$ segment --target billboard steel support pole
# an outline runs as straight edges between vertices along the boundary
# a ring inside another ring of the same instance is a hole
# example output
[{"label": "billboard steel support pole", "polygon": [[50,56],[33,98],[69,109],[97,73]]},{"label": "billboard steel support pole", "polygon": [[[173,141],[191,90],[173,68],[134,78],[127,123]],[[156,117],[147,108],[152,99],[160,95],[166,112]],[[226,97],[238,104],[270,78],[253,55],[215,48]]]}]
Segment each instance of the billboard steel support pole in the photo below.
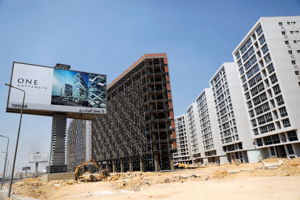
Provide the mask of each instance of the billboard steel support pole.
[{"label": "billboard steel support pole", "polygon": [[23,110],[25,98],[25,91],[16,87],[13,86],[9,84],[4,84],[7,86],[14,88],[23,92],[24,92],[22,105],[21,110],[19,126],[17,138],[15,150],[14,159],[11,172],[11,178],[9,188],[8,197],[10,197],[11,193],[11,189],[13,180],[14,172],[15,165],[17,152],[19,139],[20,132],[22,119]]},{"label": "billboard steel support pole", "polygon": [[2,190],[3,185],[5,177],[6,170],[5,172],[7,162],[8,154],[9,139],[10,138],[2,135],[0,135],[0,137],[4,137],[8,139],[6,153],[5,163],[4,166],[2,178],[1,189]]}]

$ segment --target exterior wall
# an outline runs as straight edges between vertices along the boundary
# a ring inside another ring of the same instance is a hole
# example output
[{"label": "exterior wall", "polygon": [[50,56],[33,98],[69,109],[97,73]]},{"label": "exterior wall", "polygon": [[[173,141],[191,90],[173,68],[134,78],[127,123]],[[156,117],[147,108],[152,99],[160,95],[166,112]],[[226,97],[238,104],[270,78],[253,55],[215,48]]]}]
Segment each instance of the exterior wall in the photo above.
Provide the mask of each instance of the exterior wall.
[{"label": "exterior wall", "polygon": [[199,115],[196,103],[192,103],[188,109],[187,108],[186,115],[190,139],[191,149],[191,153],[193,161],[193,163],[203,163],[203,159],[200,157],[203,157],[204,153],[203,148],[203,143],[200,130],[200,124]]},{"label": "exterior wall", "polygon": [[190,142],[189,133],[187,125],[186,116],[185,114],[184,114],[177,117],[175,117],[175,129],[176,135],[177,149],[177,153],[174,153],[173,155],[174,163],[175,165],[179,163],[184,164],[191,164],[192,161],[190,148],[191,148]]},{"label": "exterior wall", "polygon": [[[258,21],[252,28],[233,52],[233,56],[239,71],[240,82],[243,86],[244,90],[244,102],[248,105],[247,112],[249,113],[248,118],[251,123],[252,136],[256,142],[256,146],[262,150],[264,157],[289,157],[300,156],[296,150],[299,143],[300,107],[300,78],[299,74],[300,52],[300,16],[294,17],[261,17]],[[249,56],[244,57],[249,52]],[[248,61],[253,62],[249,65]]]},{"label": "exterior wall", "polygon": [[230,161],[234,161],[235,159],[239,159],[243,162],[248,162],[247,153],[242,153],[245,151],[254,149],[253,140],[250,133],[250,127],[249,122],[247,117],[245,104],[243,100],[241,85],[239,81],[238,73],[237,68],[235,63],[224,63],[216,73],[210,81],[210,85],[212,89],[213,93],[215,109],[216,114],[218,123],[218,130],[221,140],[221,144],[225,153],[230,154]]},{"label": "exterior wall", "polygon": [[226,154],[224,152],[220,143],[220,137],[219,137],[217,121],[216,116],[214,105],[214,102],[212,92],[210,88],[205,88],[196,99],[199,116],[201,131],[201,135],[203,143],[202,147],[203,147],[204,154],[201,157],[208,161],[206,162],[220,163],[222,164],[228,162],[227,159],[220,159],[220,157],[226,157]]}]

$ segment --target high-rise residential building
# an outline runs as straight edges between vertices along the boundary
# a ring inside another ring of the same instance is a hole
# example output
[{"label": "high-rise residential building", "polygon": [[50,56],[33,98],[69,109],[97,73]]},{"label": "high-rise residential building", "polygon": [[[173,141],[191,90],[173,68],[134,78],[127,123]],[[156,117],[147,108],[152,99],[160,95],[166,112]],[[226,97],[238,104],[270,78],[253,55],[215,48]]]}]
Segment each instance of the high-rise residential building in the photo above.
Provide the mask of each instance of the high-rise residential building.
[{"label": "high-rise residential building", "polygon": [[169,170],[174,168],[173,159],[173,153],[175,153],[177,148],[172,100],[169,70],[167,56],[164,52],[160,54],[145,54],[111,83],[107,86],[107,115],[95,117],[92,128],[92,158],[103,168],[108,168],[113,172],[140,171],[152,171]]},{"label": "high-rise residential building", "polygon": [[92,134],[91,130],[92,122],[87,120],[72,120],[69,126],[67,133],[66,163],[68,168],[68,171],[74,171],[76,167],[77,166],[83,162],[91,159],[91,134]]},{"label": "high-rise residential building", "polygon": [[177,117],[175,117],[175,128],[176,136],[177,148],[177,152],[173,154],[174,162],[175,165],[179,163],[184,164],[191,164],[192,162],[191,154],[190,149],[191,148],[190,143],[189,133],[187,125],[186,116],[185,114],[184,114]]},{"label": "high-rise residential building", "polygon": [[204,153],[201,157],[203,158],[203,163],[216,163],[221,164],[229,162],[226,155],[224,152],[222,147],[220,143],[220,134],[219,136],[217,121],[212,90],[209,88],[205,88],[196,99],[197,106],[199,115],[201,134],[202,140],[202,144],[199,146],[203,148]]},{"label": "high-rise residential building", "polygon": [[196,103],[192,103],[188,108],[186,111],[186,117],[188,128],[190,138],[190,142],[191,148],[190,146],[191,155],[193,160],[193,164],[198,163],[203,163],[203,158],[204,152],[202,146],[202,139],[200,135],[200,124],[199,115]]},{"label": "high-rise residential building", "polygon": [[210,81],[210,85],[213,93],[214,102],[218,125],[218,130],[220,135],[221,143],[223,150],[226,154],[229,161],[234,161],[239,158],[241,162],[256,162],[260,153],[259,150],[256,150],[253,141],[252,137],[250,133],[250,126],[246,111],[246,106],[243,100],[242,88],[239,80],[238,71],[235,63],[224,63],[218,70]]},{"label": "high-rise residential building", "polygon": [[255,141],[256,147],[260,149],[264,158],[276,156],[279,157],[286,157],[290,158],[300,156],[300,143],[299,139],[300,117],[300,76],[299,71],[300,67],[300,15],[293,17],[261,17],[242,40],[233,52],[234,61],[239,72],[239,85],[242,85],[244,98],[243,99],[247,106],[247,118],[251,123],[251,135]]}]

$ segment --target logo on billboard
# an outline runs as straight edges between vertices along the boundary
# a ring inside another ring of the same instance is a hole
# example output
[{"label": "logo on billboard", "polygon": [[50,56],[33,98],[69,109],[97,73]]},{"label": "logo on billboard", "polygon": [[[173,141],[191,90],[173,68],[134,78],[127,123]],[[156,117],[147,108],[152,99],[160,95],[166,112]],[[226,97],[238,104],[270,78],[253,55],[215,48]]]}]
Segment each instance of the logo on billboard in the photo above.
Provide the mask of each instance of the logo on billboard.
[{"label": "logo on billboard", "polygon": [[33,88],[38,89],[47,89],[47,87],[43,87],[38,85],[38,80],[27,79],[23,78],[19,78],[17,79],[18,85],[16,86],[21,87]]}]

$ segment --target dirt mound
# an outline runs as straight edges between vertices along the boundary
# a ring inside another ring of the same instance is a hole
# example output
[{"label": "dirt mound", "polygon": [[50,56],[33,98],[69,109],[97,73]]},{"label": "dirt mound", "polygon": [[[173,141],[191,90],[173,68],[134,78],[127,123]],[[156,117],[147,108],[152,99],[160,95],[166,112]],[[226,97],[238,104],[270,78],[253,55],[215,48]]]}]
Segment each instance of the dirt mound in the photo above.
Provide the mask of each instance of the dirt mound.
[{"label": "dirt mound", "polygon": [[295,167],[300,166],[300,158],[293,158],[290,162],[290,166]]},{"label": "dirt mound", "polygon": [[213,173],[213,177],[219,179],[224,178],[229,175],[228,171],[225,170],[221,171],[223,170],[218,170]]},{"label": "dirt mound", "polygon": [[57,190],[61,188],[66,187],[66,185],[71,185],[81,183],[74,180],[69,180],[51,181],[47,183],[45,183],[41,182],[39,178],[30,178],[14,183],[12,186],[12,193],[13,195],[17,195],[35,198],[37,199],[41,199],[46,198],[50,196]]}]

